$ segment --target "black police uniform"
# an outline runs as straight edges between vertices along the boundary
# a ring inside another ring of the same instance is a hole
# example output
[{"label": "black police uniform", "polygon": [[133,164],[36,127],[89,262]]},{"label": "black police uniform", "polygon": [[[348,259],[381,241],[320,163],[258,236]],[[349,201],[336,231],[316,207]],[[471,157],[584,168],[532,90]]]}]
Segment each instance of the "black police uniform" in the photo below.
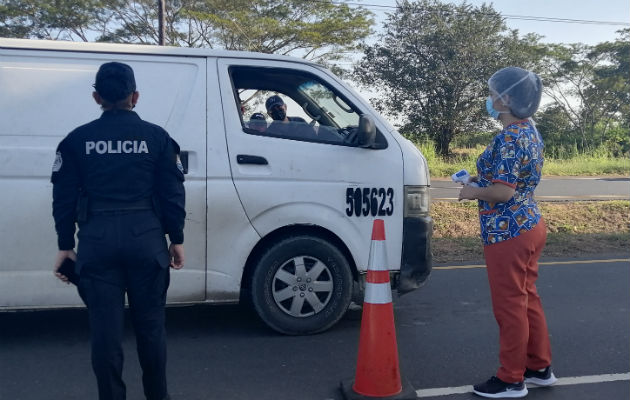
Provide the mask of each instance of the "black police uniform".
[{"label": "black police uniform", "polygon": [[131,316],[135,330],[139,358],[143,372],[143,385],[146,398],[160,400],[168,398],[165,373],[166,349],[164,308],[169,279],[170,258],[165,237],[166,232],[174,245],[183,243],[185,208],[184,175],[178,157],[179,148],[162,127],[143,121],[134,111],[113,110],[104,112],[100,118],[74,130],[59,144],[51,180],[53,184],[53,211],[60,250],[74,249],[75,220],[79,226],[79,243],[76,268],[80,276],[79,292],[88,309],[91,330],[92,362],[98,385],[99,400],[125,399],[125,385],[122,379],[123,352],[122,348],[125,292],[128,298]]}]

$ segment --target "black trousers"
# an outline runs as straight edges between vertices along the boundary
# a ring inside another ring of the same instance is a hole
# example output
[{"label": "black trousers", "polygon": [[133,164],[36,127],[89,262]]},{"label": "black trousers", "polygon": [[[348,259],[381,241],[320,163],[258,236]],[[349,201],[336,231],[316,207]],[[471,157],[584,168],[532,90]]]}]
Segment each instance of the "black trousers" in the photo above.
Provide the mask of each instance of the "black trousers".
[{"label": "black trousers", "polygon": [[126,388],[122,379],[125,294],[127,298],[135,332],[139,359],[143,373],[144,392],[147,400],[162,400],[168,397],[166,378],[166,344],[164,307],[170,278],[168,266],[170,260],[163,231],[159,220],[151,210],[137,211],[113,211],[92,215],[80,226],[77,268],[80,275],[79,292],[88,309],[91,336],[92,364],[98,386],[99,400],[126,400]]}]

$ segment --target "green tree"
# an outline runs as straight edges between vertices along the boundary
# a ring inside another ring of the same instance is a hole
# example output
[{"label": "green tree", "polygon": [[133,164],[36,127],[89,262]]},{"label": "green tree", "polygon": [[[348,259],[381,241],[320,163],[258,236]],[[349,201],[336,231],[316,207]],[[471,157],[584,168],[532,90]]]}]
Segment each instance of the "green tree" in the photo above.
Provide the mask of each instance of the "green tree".
[{"label": "green tree", "polygon": [[617,41],[601,43],[595,46],[588,46],[580,43],[572,44],[552,44],[547,46],[541,65],[546,94],[554,101],[550,106],[556,112],[562,112],[568,125],[563,131],[572,131],[571,142],[575,143],[580,151],[588,151],[606,144],[611,140],[619,142],[609,136],[619,137],[620,126],[628,127],[630,111],[630,83],[627,78],[630,74],[630,29],[620,31],[621,37]]},{"label": "green tree", "polygon": [[372,100],[376,107],[394,117],[401,124],[401,131],[409,137],[417,140],[427,136],[434,140],[437,152],[442,155],[449,155],[449,146],[454,137],[464,132],[487,128],[491,122],[485,111],[483,100],[487,95],[487,80],[497,70],[510,64],[527,68],[532,66],[536,56],[538,36],[519,38],[518,32],[507,28],[500,14],[487,4],[477,7],[465,3],[458,5],[441,3],[436,0],[422,0],[415,3],[405,0],[399,2],[395,13],[390,15],[377,42],[365,48],[365,55],[355,68],[354,75],[363,86],[381,92],[380,98]]},{"label": "green tree", "polygon": [[601,128],[602,140],[606,141],[613,152],[619,150],[623,153],[627,153],[630,147],[630,28],[619,31],[620,36],[616,41],[601,43],[595,46],[588,57],[602,61],[595,66],[592,87],[587,92],[587,98],[593,109],[597,109],[600,117],[598,124]]},{"label": "green tree", "polygon": [[589,140],[588,133],[596,123],[597,118],[594,110],[588,100],[588,93],[592,86],[592,80],[595,66],[598,61],[588,57],[591,50],[589,46],[579,43],[572,44],[548,44],[546,55],[542,61],[543,80],[545,92],[552,100],[554,110],[563,112],[566,119],[577,136],[578,147],[582,150],[587,147]]},{"label": "green tree", "polygon": [[92,27],[93,23],[98,19],[105,2],[98,0],[5,0],[0,3],[0,36],[6,37],[52,39],[68,39],[72,40],[76,38],[87,41],[88,32]]},{"label": "green tree", "polygon": [[[363,8],[355,8],[329,0],[166,0],[166,42],[171,45],[190,47],[204,47],[294,55],[321,62],[325,62],[342,58],[349,52],[356,50],[360,41],[368,36],[373,22],[371,13]],[[158,40],[157,0],[5,0],[0,7],[0,35],[12,37],[30,37],[51,39],[90,40],[131,43],[156,44]]]},{"label": "green tree", "polygon": [[577,155],[576,137],[574,127],[564,110],[555,104],[551,104],[542,111],[538,113],[536,120],[537,127],[543,138],[545,145],[545,154],[551,158],[562,159],[570,158]]}]

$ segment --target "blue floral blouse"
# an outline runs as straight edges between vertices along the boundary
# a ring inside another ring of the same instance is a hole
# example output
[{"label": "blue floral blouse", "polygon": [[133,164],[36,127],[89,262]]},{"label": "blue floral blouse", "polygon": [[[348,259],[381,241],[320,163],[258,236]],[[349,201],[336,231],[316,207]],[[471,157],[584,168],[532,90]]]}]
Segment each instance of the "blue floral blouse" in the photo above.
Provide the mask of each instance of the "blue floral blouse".
[{"label": "blue floral blouse", "polygon": [[525,120],[513,123],[498,134],[477,160],[477,170],[480,187],[486,187],[495,183],[507,185],[515,189],[515,194],[510,200],[504,203],[492,203],[479,200],[479,207],[481,230],[481,235],[484,245],[489,245],[511,239],[534,228],[540,219],[541,215],[534,197],[534,191],[540,181],[544,160],[543,154],[544,146],[542,138],[531,121]]}]

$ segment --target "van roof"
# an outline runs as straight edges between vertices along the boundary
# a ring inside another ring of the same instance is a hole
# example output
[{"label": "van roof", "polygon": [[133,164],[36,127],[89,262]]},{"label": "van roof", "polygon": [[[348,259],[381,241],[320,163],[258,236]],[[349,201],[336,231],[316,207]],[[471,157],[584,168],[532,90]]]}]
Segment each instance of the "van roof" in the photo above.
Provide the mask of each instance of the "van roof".
[{"label": "van roof", "polygon": [[0,48],[11,49],[23,49],[53,51],[77,51],[82,52],[105,53],[136,54],[171,56],[202,57],[265,59],[304,63],[319,67],[319,64],[300,58],[280,55],[252,52],[225,50],[218,50],[203,48],[190,48],[170,46],[145,45],[135,44],[96,43],[92,42],[76,42],[56,40],[43,40],[21,39],[0,38]]}]

